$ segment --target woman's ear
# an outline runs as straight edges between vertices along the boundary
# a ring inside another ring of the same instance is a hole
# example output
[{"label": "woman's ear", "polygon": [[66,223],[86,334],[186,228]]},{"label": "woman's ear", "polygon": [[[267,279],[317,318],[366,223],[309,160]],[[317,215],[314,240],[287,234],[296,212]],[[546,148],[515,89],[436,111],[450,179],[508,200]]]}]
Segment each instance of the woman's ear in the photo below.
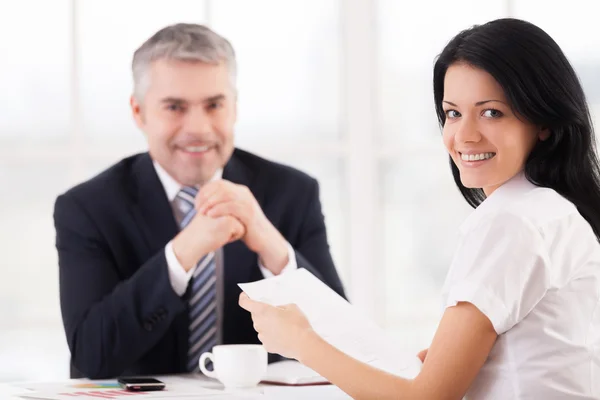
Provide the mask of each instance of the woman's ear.
[{"label": "woman's ear", "polygon": [[541,141],[545,141],[550,136],[550,132],[549,129],[545,128],[542,127],[538,133],[538,139]]}]

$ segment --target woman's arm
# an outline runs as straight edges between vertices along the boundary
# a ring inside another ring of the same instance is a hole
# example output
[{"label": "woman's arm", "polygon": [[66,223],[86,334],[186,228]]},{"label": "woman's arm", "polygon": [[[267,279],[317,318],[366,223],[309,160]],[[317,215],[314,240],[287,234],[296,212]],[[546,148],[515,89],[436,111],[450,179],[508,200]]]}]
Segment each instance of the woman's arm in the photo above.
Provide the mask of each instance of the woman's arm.
[{"label": "woman's arm", "polygon": [[294,306],[274,307],[250,300],[242,293],[240,305],[251,312],[261,341],[270,352],[274,352],[299,360],[356,399],[461,399],[484,363],[497,337],[489,319],[470,303],[461,303],[446,310],[427,355],[426,360],[419,375],[413,380],[403,379],[365,364],[343,353],[320,338],[310,327],[306,319],[298,308]]}]

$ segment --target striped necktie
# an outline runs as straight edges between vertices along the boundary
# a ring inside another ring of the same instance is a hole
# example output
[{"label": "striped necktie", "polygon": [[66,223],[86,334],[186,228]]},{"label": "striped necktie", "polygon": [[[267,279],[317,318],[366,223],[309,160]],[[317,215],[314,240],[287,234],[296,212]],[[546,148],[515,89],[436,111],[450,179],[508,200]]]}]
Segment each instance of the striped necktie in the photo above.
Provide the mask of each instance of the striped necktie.
[{"label": "striped necktie", "polygon": [[[188,285],[186,295],[188,303],[189,319],[189,333],[187,367],[190,372],[198,370],[199,357],[203,353],[211,350],[217,343],[217,309],[216,286],[217,277],[216,270],[215,253],[209,253],[199,261]],[[192,187],[183,187],[176,196],[178,207],[183,216],[180,225],[181,229],[185,228],[196,214],[194,207],[194,199],[199,190]]]}]

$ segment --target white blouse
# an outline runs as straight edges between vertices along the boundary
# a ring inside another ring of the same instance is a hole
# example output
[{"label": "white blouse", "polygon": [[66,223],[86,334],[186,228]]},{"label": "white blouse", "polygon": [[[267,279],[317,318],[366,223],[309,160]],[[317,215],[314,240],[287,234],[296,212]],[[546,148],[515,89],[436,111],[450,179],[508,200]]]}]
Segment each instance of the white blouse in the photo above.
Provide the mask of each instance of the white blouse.
[{"label": "white blouse", "polygon": [[486,362],[467,393],[466,399],[506,400],[513,399],[600,399],[600,246],[590,226],[573,204],[551,189],[536,187],[519,174],[492,193],[466,220],[460,229],[459,244],[444,284],[443,297],[445,307],[451,307],[460,302],[470,302],[489,318],[499,336]]}]

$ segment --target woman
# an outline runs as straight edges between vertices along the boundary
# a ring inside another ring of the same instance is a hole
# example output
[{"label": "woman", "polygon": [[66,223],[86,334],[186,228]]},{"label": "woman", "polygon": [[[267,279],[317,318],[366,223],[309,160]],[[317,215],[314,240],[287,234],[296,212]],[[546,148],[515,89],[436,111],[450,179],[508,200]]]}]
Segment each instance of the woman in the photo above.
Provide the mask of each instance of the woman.
[{"label": "woman", "polygon": [[303,314],[294,306],[275,308],[240,296],[240,306],[250,311],[260,338],[267,350],[300,360],[356,399],[461,399],[465,394],[472,399],[599,399],[600,391],[600,180],[592,127],[585,97],[576,74],[557,44],[544,31],[529,23],[513,19],[501,19],[461,32],[444,49],[434,66],[434,100],[455,181],[467,202],[476,208],[460,228],[459,243],[442,292],[446,309],[426,356],[419,376],[410,381],[370,367],[338,351],[315,334]]}]

